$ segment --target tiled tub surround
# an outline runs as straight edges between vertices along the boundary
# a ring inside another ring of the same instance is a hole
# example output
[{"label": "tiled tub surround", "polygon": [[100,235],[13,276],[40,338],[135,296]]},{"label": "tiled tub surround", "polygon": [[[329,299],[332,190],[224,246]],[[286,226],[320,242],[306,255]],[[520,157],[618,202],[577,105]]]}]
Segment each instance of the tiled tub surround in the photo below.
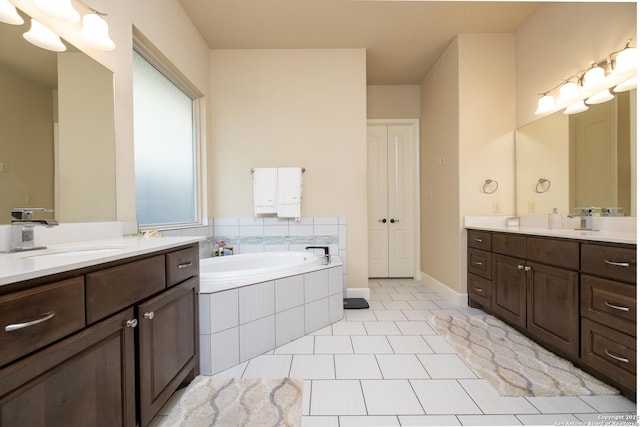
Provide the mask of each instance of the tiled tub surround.
[{"label": "tiled tub surround", "polygon": [[200,321],[200,367],[202,375],[211,375],[224,370],[307,334],[327,326],[343,318],[343,285],[342,264],[335,259],[330,265],[313,266],[314,271],[208,294],[201,293],[199,297]]},{"label": "tiled tub surround", "polygon": [[208,221],[210,225],[184,229],[163,231],[165,236],[207,236],[206,241],[201,242],[200,258],[210,257],[216,241],[225,241],[227,245],[233,246],[233,254],[239,254],[261,252],[303,250],[307,246],[328,246],[333,259],[339,258],[343,264],[343,284],[347,287],[346,267],[347,263],[346,223],[345,217],[303,217],[298,220],[283,218],[212,218]]}]

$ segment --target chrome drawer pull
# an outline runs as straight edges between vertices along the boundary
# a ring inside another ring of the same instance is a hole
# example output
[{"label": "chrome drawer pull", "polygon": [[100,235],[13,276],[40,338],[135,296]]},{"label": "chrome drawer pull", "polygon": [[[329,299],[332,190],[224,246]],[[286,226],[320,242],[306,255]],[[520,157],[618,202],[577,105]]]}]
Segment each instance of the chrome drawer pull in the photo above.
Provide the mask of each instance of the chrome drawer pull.
[{"label": "chrome drawer pull", "polygon": [[611,353],[606,349],[605,348],[604,352],[607,356],[617,361],[629,364],[629,359],[617,356]]},{"label": "chrome drawer pull", "polygon": [[33,326],[46,321],[54,317],[56,312],[50,311],[45,313],[39,318],[34,320],[21,323],[13,324],[8,325],[4,328],[6,332],[9,332]]},{"label": "chrome drawer pull", "polygon": [[475,261],[473,261],[473,264],[481,266],[483,265],[483,262]]},{"label": "chrome drawer pull", "polygon": [[474,290],[479,293],[483,293],[483,289],[475,287]]},{"label": "chrome drawer pull", "polygon": [[481,238],[475,238],[474,241],[481,243],[483,242],[483,239]]},{"label": "chrome drawer pull", "polygon": [[629,307],[621,306],[615,304],[608,301],[605,301],[604,304],[609,307],[614,309],[626,312],[630,311]]},{"label": "chrome drawer pull", "polygon": [[180,269],[187,268],[193,265],[193,263],[191,262],[186,262],[188,263],[183,263],[178,265],[179,270]]},{"label": "chrome drawer pull", "polygon": [[622,267],[626,268],[630,267],[630,263],[628,262],[617,262],[613,261],[605,260],[605,263],[612,266]]}]

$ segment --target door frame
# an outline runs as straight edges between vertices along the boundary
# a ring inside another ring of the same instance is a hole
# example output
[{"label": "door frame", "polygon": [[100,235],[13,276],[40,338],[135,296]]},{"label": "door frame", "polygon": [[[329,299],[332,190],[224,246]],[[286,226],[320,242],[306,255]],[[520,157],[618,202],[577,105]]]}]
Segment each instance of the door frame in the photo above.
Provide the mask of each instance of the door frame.
[{"label": "door frame", "polygon": [[420,280],[422,275],[421,269],[420,220],[420,150],[419,127],[419,119],[367,119],[367,126],[372,125],[408,125],[413,127],[414,147],[416,155],[414,161],[414,189],[413,236],[413,240],[414,264],[413,268],[415,280]]}]

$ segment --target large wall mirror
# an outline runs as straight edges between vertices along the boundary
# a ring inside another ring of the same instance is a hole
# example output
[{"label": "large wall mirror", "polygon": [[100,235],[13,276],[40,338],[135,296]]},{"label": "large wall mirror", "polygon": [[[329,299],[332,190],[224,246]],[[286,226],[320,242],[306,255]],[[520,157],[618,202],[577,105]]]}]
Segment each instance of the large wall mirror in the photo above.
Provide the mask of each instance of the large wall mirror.
[{"label": "large wall mirror", "polygon": [[567,116],[560,111],[519,128],[516,133],[516,191],[517,215],[538,215],[551,213],[556,206],[562,214],[575,214],[577,208],[587,207],[610,208],[620,208],[613,212],[620,215],[636,216],[637,104],[637,90],[617,93],[614,99],[601,104],[591,105],[588,111]]},{"label": "large wall mirror", "polygon": [[67,51],[58,53],[39,48],[25,41],[21,35],[29,29],[30,17],[20,12],[26,22],[22,25],[0,24],[0,151],[0,224],[10,223],[10,209],[16,207],[42,207],[55,210],[43,217],[55,218],[62,222],[112,221],[116,219],[115,171],[114,79],[112,72],[65,41]]}]

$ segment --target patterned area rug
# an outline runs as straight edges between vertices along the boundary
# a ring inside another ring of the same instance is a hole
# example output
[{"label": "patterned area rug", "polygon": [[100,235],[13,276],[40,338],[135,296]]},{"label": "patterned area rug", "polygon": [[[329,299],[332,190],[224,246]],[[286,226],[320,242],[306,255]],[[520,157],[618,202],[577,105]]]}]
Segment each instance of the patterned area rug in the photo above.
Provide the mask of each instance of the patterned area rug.
[{"label": "patterned area rug", "polygon": [[169,415],[162,423],[161,427],[248,426],[254,427],[297,426],[301,425],[302,380],[288,378],[270,379],[261,378],[243,379],[216,378],[198,375],[191,383]]},{"label": "patterned area rug", "polygon": [[617,394],[617,390],[596,379],[577,368],[570,362],[545,349],[495,317],[490,315],[472,316],[461,315],[456,317],[446,314],[437,314],[428,320],[434,327],[454,348],[458,353],[481,377],[485,379],[503,396],[561,396]]}]

